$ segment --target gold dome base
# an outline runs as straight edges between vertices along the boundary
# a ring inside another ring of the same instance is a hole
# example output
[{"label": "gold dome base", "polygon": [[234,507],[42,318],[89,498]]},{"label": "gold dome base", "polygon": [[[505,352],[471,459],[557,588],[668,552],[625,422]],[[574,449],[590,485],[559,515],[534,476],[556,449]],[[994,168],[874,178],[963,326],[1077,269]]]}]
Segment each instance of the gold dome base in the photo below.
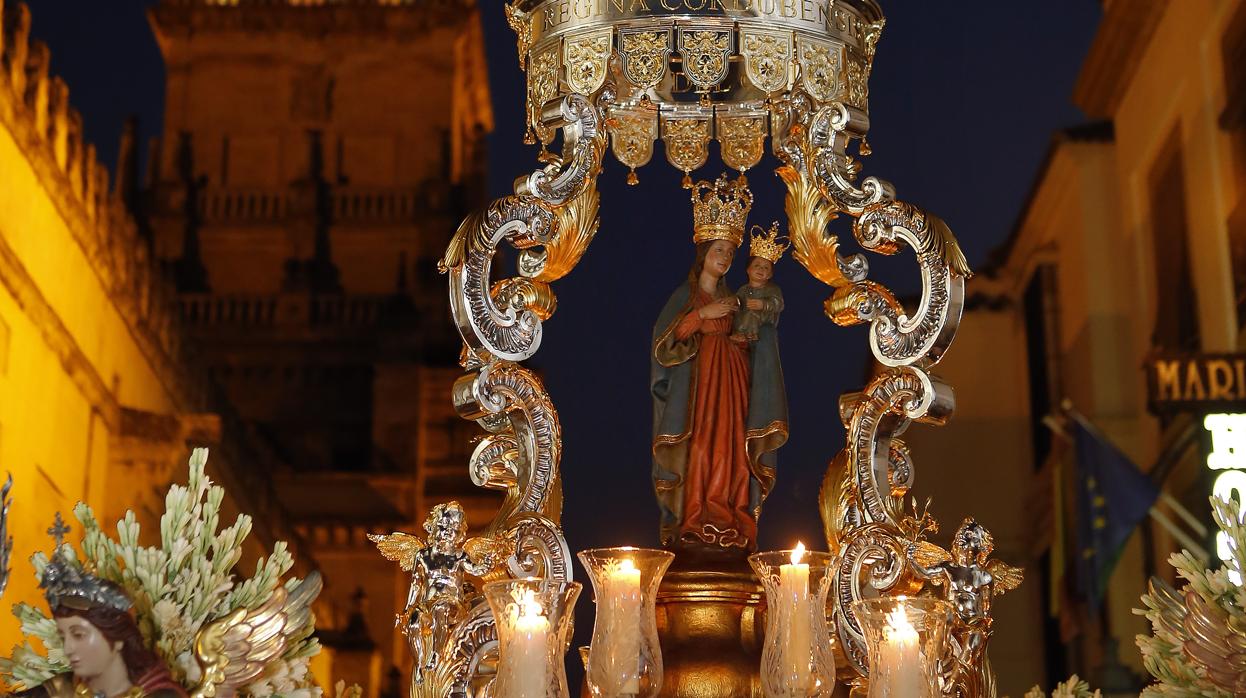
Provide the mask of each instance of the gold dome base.
[{"label": "gold dome base", "polygon": [[743,555],[716,555],[694,550],[676,550],[677,557],[662,583],[656,600],[657,623],[664,668],[662,698],[763,698],[760,676],[760,664],[764,638],[764,592]]}]

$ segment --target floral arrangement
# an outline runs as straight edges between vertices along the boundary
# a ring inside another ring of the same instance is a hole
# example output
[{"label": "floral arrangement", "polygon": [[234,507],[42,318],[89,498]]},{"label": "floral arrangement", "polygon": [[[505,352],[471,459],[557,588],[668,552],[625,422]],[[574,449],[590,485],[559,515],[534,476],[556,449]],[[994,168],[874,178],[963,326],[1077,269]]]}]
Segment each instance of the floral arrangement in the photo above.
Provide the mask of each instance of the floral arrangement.
[{"label": "floral arrangement", "polygon": [[[188,485],[172,485],[165,498],[166,510],[160,521],[160,546],[144,547],[139,544],[140,527],[132,510],[117,525],[116,539],[104,532],[91,508],[80,502],[73,511],[83,534],[81,564],[94,575],[120,585],[131,597],[137,622],[144,637],[182,684],[192,689],[201,679],[194,651],[195,637],[204,626],[241,608],[254,609],[267,601],[281,583],[291,591],[301,580],[283,578],[294,562],[284,542],[278,542],[269,556],[258,561],[254,575],[240,582],[231,574],[253,523],[245,513],[224,529],[219,529],[224,490],[210,481],[205,473],[207,449],[196,449],[190,458]],[[69,671],[55,623],[43,610],[21,602],[13,607],[28,641],[14,648],[11,657],[0,659],[0,675],[20,690],[36,686],[57,674]],[[309,658],[319,653],[312,614],[306,613],[304,624],[287,632],[288,640],[284,653],[265,667],[261,675],[238,692],[257,698],[319,698],[321,691],[313,682],[308,667]],[[40,579],[49,559],[41,552],[31,559]],[[45,651],[41,653],[30,640],[37,640]],[[66,546],[65,554],[72,554],[72,546]]]},{"label": "floral arrangement", "polygon": [[1140,599],[1146,608],[1134,611],[1151,621],[1153,635],[1138,635],[1137,643],[1142,652],[1144,665],[1157,682],[1144,690],[1143,696],[1186,697],[1228,697],[1246,693],[1246,666],[1243,662],[1243,639],[1246,635],[1246,591],[1241,584],[1246,566],[1246,526],[1237,502],[1211,497],[1215,521],[1227,540],[1231,555],[1226,564],[1215,570],[1206,569],[1203,562],[1186,551],[1172,555],[1169,561],[1185,583],[1180,591],[1159,580],[1152,580],[1149,592]]}]

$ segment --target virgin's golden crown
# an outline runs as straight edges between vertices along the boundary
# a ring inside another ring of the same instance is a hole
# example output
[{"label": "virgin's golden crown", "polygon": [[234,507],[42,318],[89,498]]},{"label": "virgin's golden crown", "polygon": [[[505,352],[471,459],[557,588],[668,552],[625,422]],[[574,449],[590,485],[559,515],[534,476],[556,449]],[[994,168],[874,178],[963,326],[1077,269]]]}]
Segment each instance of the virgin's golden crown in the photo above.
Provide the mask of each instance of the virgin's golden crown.
[{"label": "virgin's golden crown", "polygon": [[778,261],[790,245],[790,241],[784,238],[781,243],[778,237],[779,231],[779,224],[776,220],[768,231],[757,225],[753,226],[750,237],[750,257],[760,257],[774,263]]},{"label": "virgin's golden crown", "polygon": [[728,240],[738,248],[743,242],[746,220],[753,201],[753,196],[743,176],[731,182],[724,173],[712,184],[707,181],[697,182],[692,188],[691,196],[693,207],[694,229],[694,244],[716,240]]}]

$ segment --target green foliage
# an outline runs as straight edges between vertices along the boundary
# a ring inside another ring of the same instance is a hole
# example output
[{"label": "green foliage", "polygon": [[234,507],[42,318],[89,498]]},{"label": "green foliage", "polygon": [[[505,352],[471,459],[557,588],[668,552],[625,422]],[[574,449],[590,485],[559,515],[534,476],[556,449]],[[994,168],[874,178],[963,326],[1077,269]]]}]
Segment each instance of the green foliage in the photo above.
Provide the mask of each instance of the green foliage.
[{"label": "green foliage", "polygon": [[[102,530],[91,508],[80,502],[73,511],[81,526],[83,560],[95,575],[121,585],[133,600],[136,619],[144,636],[182,683],[192,687],[200,676],[193,652],[194,637],[204,625],[239,608],[256,608],[270,596],[294,562],[284,542],[276,543],[270,556],[257,562],[255,575],[237,584],[232,573],[253,523],[248,515],[240,515],[231,526],[218,530],[224,489],[211,483],[205,472],[207,449],[196,449],[191,456],[187,486],[172,485],[165,499],[166,510],[160,521],[160,546],[144,547],[139,544],[140,527],[132,510],[118,523],[115,540]],[[21,689],[36,686],[56,674],[68,671],[54,621],[27,603],[13,607],[28,642],[13,649],[12,657],[0,660],[0,675]],[[320,650],[313,637],[314,619],[309,618],[307,625],[300,629],[283,657],[243,694],[308,698],[318,695],[307,667],[308,659]],[[48,558],[40,553],[32,559],[37,576],[41,576]],[[42,655],[28,639],[38,640],[46,652]],[[283,583],[290,589],[300,580],[290,579]]]},{"label": "green foliage", "polygon": [[[1058,684],[1052,693],[1050,698],[1098,698],[1102,694],[1097,690],[1091,691],[1089,684],[1075,674],[1065,682]],[[1046,695],[1039,686],[1035,686],[1025,694],[1025,698],[1045,698]]]}]

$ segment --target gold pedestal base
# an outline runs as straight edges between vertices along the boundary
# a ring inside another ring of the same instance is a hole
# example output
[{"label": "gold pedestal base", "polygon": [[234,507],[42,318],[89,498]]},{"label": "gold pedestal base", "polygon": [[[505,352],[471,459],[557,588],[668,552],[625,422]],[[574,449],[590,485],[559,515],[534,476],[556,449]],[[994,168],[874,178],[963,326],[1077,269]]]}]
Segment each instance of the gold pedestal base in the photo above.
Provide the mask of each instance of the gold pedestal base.
[{"label": "gold pedestal base", "polygon": [[712,559],[687,551],[679,551],[671,570],[665,575],[657,597],[657,623],[664,668],[664,680],[660,698],[763,698],[760,677],[760,664],[764,638],[764,591],[742,555]]}]

